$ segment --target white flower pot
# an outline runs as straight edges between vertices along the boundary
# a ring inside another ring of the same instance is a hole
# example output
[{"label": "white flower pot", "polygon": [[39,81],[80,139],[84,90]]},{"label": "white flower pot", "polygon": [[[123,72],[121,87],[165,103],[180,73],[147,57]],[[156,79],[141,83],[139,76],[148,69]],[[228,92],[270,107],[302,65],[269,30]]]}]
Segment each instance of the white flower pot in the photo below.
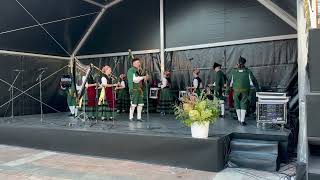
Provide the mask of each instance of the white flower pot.
[{"label": "white flower pot", "polygon": [[191,125],[191,133],[193,138],[202,138],[206,139],[208,138],[209,128],[209,122],[202,123],[198,123],[196,122]]}]

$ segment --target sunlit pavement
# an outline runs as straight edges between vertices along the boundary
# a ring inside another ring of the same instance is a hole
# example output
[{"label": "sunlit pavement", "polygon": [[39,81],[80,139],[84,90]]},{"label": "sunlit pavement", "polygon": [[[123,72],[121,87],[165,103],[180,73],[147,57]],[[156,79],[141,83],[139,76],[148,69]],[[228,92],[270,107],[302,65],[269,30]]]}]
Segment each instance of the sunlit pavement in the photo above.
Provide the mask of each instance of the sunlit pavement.
[{"label": "sunlit pavement", "polygon": [[294,164],[284,165],[281,169],[279,173],[273,173],[246,169],[228,168],[218,173],[202,171],[180,168],[158,165],[141,163],[123,160],[86,156],[46,151],[27,148],[10,146],[4,145],[0,145],[0,179],[3,180],[73,180],[156,180],[226,180],[233,180],[280,179],[290,179],[289,176],[293,176],[295,172]]}]

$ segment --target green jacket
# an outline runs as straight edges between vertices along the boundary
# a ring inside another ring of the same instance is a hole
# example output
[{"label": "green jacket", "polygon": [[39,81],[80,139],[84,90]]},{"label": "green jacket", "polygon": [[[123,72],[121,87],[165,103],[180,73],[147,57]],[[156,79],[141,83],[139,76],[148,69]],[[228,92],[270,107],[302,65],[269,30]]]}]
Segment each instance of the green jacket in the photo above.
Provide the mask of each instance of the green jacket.
[{"label": "green jacket", "polygon": [[226,82],[226,79],[224,74],[221,70],[217,72],[216,71],[215,80],[215,85],[214,90],[217,92],[223,91],[222,90]]},{"label": "green jacket", "polygon": [[234,69],[231,74],[231,80],[233,84],[232,85],[233,88],[235,92],[249,92],[251,84],[250,83],[250,79],[252,83],[256,88],[257,90],[259,89],[257,81],[254,76],[252,72],[247,68],[242,68],[244,69]]},{"label": "green jacket", "polygon": [[134,67],[132,67],[128,70],[127,75],[129,91],[141,89],[142,91],[142,87],[140,83],[134,83],[133,80],[133,75],[136,74],[134,75],[138,76],[137,71],[138,70]]}]

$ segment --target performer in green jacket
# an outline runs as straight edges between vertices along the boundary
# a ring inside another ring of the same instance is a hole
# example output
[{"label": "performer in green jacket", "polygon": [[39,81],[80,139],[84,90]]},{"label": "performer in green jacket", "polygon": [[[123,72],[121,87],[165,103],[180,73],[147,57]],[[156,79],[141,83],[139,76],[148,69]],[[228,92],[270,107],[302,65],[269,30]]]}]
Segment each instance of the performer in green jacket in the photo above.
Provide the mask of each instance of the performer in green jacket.
[{"label": "performer in green jacket", "polygon": [[224,73],[222,72],[221,67],[223,65],[216,63],[214,63],[213,68],[216,73],[215,72],[214,88],[215,96],[219,101],[221,110],[221,114],[220,117],[224,117],[225,113],[225,108],[224,101],[225,99],[223,95],[223,90],[225,86],[226,82],[226,77]]},{"label": "performer in green jacket", "polygon": [[145,82],[148,78],[148,76],[139,76],[138,71],[142,70],[141,69],[141,63],[139,58],[135,58],[133,59],[132,60],[132,66],[134,66],[130,68],[127,73],[128,80],[128,84],[130,97],[131,105],[129,115],[129,120],[132,121],[133,121],[133,116],[136,106],[137,108],[137,121],[138,121],[142,122],[141,115],[144,104],[143,98],[144,94],[144,88],[143,79]]},{"label": "performer in green jacket", "polygon": [[240,57],[238,63],[238,68],[233,70],[231,74],[231,78],[230,87],[233,87],[234,93],[233,100],[234,98],[234,104],[235,106],[238,119],[241,125],[246,125],[245,121],[246,111],[248,107],[249,99],[249,95],[250,87],[255,85],[254,84],[253,82],[256,82],[255,78],[253,74],[249,69],[245,67],[246,59],[242,57]]}]

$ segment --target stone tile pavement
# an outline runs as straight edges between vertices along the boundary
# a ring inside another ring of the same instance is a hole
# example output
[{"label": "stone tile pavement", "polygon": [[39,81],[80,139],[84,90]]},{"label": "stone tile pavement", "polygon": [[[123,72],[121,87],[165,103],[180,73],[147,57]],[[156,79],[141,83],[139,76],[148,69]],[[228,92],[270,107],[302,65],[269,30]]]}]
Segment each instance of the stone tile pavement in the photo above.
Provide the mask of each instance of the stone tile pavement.
[{"label": "stone tile pavement", "polygon": [[281,179],[291,179],[288,175],[294,176],[295,171],[294,164],[284,165],[279,173],[274,173],[251,170],[247,169],[233,168],[228,168],[218,173],[179,168],[159,165],[141,163],[130,161],[106,158],[94,157],[46,151],[28,148],[0,145],[0,180],[230,180],[247,180],[268,179],[272,180]]}]

